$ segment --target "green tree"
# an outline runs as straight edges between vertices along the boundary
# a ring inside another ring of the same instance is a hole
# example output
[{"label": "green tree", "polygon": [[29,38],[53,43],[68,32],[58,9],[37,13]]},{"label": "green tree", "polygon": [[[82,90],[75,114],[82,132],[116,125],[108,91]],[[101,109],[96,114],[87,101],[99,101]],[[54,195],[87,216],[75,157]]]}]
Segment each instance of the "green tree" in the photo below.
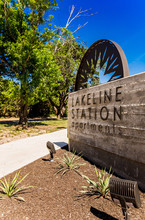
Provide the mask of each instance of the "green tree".
[{"label": "green tree", "polygon": [[19,87],[18,83],[16,83],[11,80],[1,78],[0,81],[0,116],[4,116],[8,115],[9,116],[13,116],[11,115],[17,116],[19,109]]},{"label": "green tree", "polygon": [[[54,110],[58,118],[62,117],[66,109],[67,105],[68,97],[68,93],[74,89],[75,79],[76,74],[82,57],[85,51],[84,47],[81,46],[74,38],[74,37],[70,31],[64,28],[60,28],[55,36],[55,40],[53,42],[49,42],[48,45],[51,45],[51,50],[54,51],[53,56],[58,69],[58,71],[60,71],[61,76],[56,75],[55,81],[53,77],[50,81],[50,79],[47,74],[44,75],[35,91],[35,95],[34,98],[35,102],[40,101],[40,100],[44,102],[47,101],[50,103]],[[64,33],[63,34],[62,41],[61,40],[58,44],[59,31]],[[57,44],[57,50],[55,50],[56,46]]]},{"label": "green tree", "polygon": [[90,10],[81,10],[81,9],[77,12],[75,12],[75,7],[73,4],[67,21],[65,27],[60,28],[56,28],[56,32],[55,41],[53,41],[54,52],[54,56],[56,60],[56,62],[60,70],[62,78],[57,81],[53,88],[51,92],[51,96],[48,97],[51,104],[54,108],[58,117],[64,116],[63,115],[64,111],[67,105],[68,98],[68,94],[69,92],[74,90],[74,86],[76,78],[76,74],[82,58],[86,50],[83,43],[80,41],[78,41],[78,37],[75,37],[77,31],[85,26],[88,22],[82,25],[78,25],[76,29],[72,31],[70,27],[72,22],[80,17],[86,17],[94,15],[95,14],[89,14],[88,11]]},{"label": "green tree", "polygon": [[74,87],[76,76],[77,71],[81,60],[85,51],[84,47],[79,44],[74,38],[72,34],[72,33],[67,31],[67,35],[65,37],[64,35],[65,41],[64,45],[63,46],[63,42],[59,43],[58,49],[55,53],[54,55],[56,59],[56,62],[61,72],[61,77],[62,75],[61,82],[57,83],[51,92],[52,92],[50,97],[49,95],[49,100],[52,105],[54,108],[58,117],[61,117],[65,111],[65,109],[67,105],[68,98],[68,94],[69,92],[74,90]]},{"label": "green tree", "polygon": [[[43,78],[43,85],[42,87],[42,83],[38,90],[38,87],[37,90],[37,95],[35,95],[44,101],[48,100],[53,107],[56,113],[58,118],[62,117],[67,105],[68,95],[68,93],[74,89],[75,80],[77,71],[81,60],[86,50],[83,46],[78,40],[78,39],[74,37],[75,32],[76,32],[86,24],[80,26],[80,25],[73,31],[71,31],[69,27],[72,22],[73,21],[81,16],[91,16],[87,14],[86,14],[88,10],[83,11],[79,10],[73,17],[73,13],[75,8],[73,5],[71,11],[65,27],[55,27],[55,37],[53,38],[53,42],[51,41],[47,43],[52,46],[52,51],[54,51],[53,55],[57,65],[61,73],[61,78],[57,78],[51,86],[48,84],[50,83],[47,77],[47,76]],[[41,95],[40,93],[41,90]]]},{"label": "green tree", "polygon": [[[51,14],[48,19],[44,19],[44,15],[49,11],[56,8],[57,4],[55,0],[0,0],[0,75],[7,76],[17,80],[20,85],[20,116],[19,123],[25,125],[27,124],[28,103],[32,93],[46,73],[49,78],[52,78],[58,74],[59,74],[58,68],[53,57],[52,53],[47,43],[53,36],[50,25],[52,17]],[[46,25],[44,31],[39,31],[42,25]]]}]

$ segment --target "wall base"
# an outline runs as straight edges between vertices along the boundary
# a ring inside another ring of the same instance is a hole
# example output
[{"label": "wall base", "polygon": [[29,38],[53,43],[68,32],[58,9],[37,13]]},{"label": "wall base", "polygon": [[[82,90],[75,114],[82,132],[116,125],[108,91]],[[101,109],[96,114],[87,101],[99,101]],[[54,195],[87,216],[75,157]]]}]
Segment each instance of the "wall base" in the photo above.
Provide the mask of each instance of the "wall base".
[{"label": "wall base", "polygon": [[75,141],[71,139],[69,139],[69,146],[71,150],[75,150],[78,153],[82,152],[81,153],[81,154],[96,165],[98,165],[107,169],[110,169],[111,166],[111,168],[114,174],[116,174],[115,173],[121,177],[131,180],[137,181],[139,186],[141,189],[141,190],[145,191],[145,174],[144,176],[145,170],[145,164],[134,161],[117,155],[103,150],[86,144],[85,145],[80,142]]}]

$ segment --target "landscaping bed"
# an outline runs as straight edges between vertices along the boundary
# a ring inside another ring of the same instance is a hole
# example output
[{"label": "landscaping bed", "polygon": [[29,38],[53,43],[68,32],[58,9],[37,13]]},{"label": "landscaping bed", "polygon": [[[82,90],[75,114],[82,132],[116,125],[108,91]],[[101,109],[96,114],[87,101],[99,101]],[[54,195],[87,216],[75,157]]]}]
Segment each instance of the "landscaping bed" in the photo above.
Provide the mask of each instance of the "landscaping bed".
[{"label": "landscaping bed", "polygon": [[[61,173],[54,175],[58,170],[58,165],[56,162],[56,157],[62,158],[66,150],[64,149],[59,149],[54,157],[54,162],[48,162],[49,155],[46,156],[26,166],[21,169],[20,178],[29,173],[22,183],[22,185],[31,185],[36,186],[27,190],[22,196],[25,200],[25,202],[15,200],[14,198],[0,200],[0,219],[11,220],[32,220],[37,220],[35,219],[44,220],[63,220],[61,219],[69,220],[67,219],[76,220],[87,220],[104,219],[109,220],[122,219],[123,217],[122,212],[120,206],[113,203],[109,195],[105,198],[97,196],[84,196],[80,191],[82,187],[88,185],[87,181],[75,172],[73,171],[68,172],[61,177]],[[140,192],[141,202],[141,208],[137,209],[130,207],[129,211],[132,220],[137,220],[145,219],[145,194]],[[79,168],[79,172],[89,177],[93,180],[97,181],[95,172],[94,167],[91,163],[82,158],[78,162],[86,164]],[[5,178],[13,178],[16,172],[14,172],[9,175]],[[70,155],[72,153],[66,152]]]}]

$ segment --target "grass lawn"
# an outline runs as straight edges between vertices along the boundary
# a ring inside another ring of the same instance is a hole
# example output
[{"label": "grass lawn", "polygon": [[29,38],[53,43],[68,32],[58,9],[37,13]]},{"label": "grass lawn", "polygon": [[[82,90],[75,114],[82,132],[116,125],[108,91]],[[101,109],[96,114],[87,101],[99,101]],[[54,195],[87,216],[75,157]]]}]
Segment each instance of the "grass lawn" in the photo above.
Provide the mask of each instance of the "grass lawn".
[{"label": "grass lawn", "polygon": [[63,120],[63,119],[58,120],[55,118],[37,119],[30,119],[28,122],[28,128],[26,129],[22,129],[22,127],[19,127],[18,124],[18,119],[14,118],[12,119],[0,119],[0,144],[1,144],[15,140],[21,138],[23,138],[37,135],[44,134],[67,128],[67,120]]}]

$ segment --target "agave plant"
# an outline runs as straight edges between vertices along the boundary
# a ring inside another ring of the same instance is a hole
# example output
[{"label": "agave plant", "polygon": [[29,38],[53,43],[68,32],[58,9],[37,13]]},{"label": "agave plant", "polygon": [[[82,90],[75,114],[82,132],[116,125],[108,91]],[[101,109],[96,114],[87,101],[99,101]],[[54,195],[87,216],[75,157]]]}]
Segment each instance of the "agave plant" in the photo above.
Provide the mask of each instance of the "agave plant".
[{"label": "agave plant", "polygon": [[89,195],[96,195],[100,194],[99,195],[104,197],[105,198],[109,191],[109,181],[112,175],[111,173],[110,175],[111,171],[111,167],[108,174],[105,169],[100,171],[99,172],[95,166],[95,172],[97,177],[97,181],[96,182],[92,180],[88,177],[84,175],[81,176],[85,179],[86,179],[89,184],[89,186],[82,186],[83,189],[85,189],[79,192],[85,193]]},{"label": "agave plant", "polygon": [[82,157],[80,156],[75,154],[75,152],[73,152],[72,156],[69,156],[66,152],[61,160],[60,158],[59,160],[59,157],[57,162],[59,165],[59,170],[55,173],[57,174],[61,172],[63,173],[60,175],[64,175],[67,172],[72,170],[79,174],[80,175],[79,171],[77,170],[81,167],[79,166],[85,165],[85,163],[79,163],[78,160]]},{"label": "agave plant", "polygon": [[13,198],[21,201],[25,201],[23,197],[22,197],[18,195],[22,193],[27,189],[35,186],[19,186],[19,184],[29,175],[27,174],[22,178],[18,181],[18,176],[19,178],[20,171],[17,173],[16,173],[14,177],[10,183],[10,180],[6,181],[8,180],[4,177],[4,181],[0,180],[0,199],[2,199],[6,196],[10,197],[9,198],[13,197]]}]

